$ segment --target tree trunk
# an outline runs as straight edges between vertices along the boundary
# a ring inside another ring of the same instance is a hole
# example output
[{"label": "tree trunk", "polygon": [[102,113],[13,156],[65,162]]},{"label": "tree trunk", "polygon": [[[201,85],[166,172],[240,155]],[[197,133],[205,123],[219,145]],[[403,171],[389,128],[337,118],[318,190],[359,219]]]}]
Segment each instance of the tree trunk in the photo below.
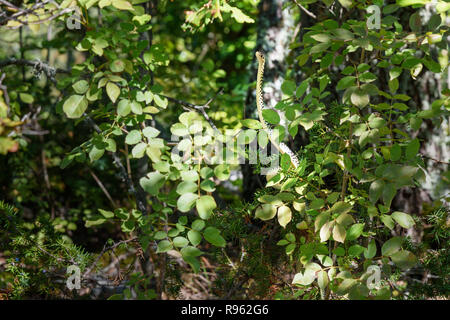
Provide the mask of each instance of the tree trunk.
[{"label": "tree trunk", "polygon": [[[266,63],[264,77],[264,87],[263,89],[265,102],[267,107],[273,107],[281,98],[281,85],[283,81],[287,63],[285,61],[290,51],[289,46],[295,33],[294,27],[294,15],[287,9],[283,9],[283,5],[290,1],[284,0],[262,0],[259,4],[259,10],[258,29],[256,50],[262,51],[266,57]],[[254,173],[252,165],[248,164],[242,164],[243,180],[243,195],[244,199],[248,200],[252,199],[255,192],[258,188],[264,187],[265,183],[265,179],[259,175]],[[245,103],[245,110],[244,114],[246,118],[258,118],[257,115],[255,93],[254,89],[249,89]],[[256,58],[249,71],[251,74],[250,82],[256,81],[257,65]]]}]

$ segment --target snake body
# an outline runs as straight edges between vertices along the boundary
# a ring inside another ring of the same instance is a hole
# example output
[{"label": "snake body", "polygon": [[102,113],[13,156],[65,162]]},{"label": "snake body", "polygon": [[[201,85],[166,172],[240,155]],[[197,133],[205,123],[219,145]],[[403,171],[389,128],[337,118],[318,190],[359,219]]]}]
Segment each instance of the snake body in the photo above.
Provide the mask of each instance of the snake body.
[{"label": "snake body", "polygon": [[[299,161],[294,153],[287,145],[282,142],[278,143],[275,138],[273,132],[268,123],[264,120],[262,112],[264,108],[264,102],[263,98],[262,89],[264,71],[265,57],[261,52],[257,51],[255,55],[258,61],[257,81],[256,86],[256,101],[259,119],[262,125],[263,129],[267,132],[269,139],[276,148],[278,149],[280,153],[289,155],[291,160],[292,165],[296,168],[299,166]],[[276,167],[274,171],[278,171],[280,167]]]}]

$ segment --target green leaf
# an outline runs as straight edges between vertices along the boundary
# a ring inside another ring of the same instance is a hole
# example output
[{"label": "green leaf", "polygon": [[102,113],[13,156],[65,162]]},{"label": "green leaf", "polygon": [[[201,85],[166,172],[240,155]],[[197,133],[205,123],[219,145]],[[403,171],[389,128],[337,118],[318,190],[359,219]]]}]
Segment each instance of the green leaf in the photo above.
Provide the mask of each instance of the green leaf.
[{"label": "green leaf", "polygon": [[25,93],[20,93],[19,96],[22,102],[23,101],[25,103],[30,104],[34,102],[34,97],[32,95]]},{"label": "green leaf", "polygon": [[189,241],[184,237],[179,236],[173,239],[173,245],[180,248],[185,247],[189,244]]},{"label": "green leaf", "polygon": [[393,237],[384,243],[381,249],[382,253],[383,256],[387,256],[388,257],[399,251],[404,240],[404,238],[402,237]]},{"label": "green leaf", "polygon": [[78,81],[72,85],[73,88],[76,93],[81,95],[86,93],[89,88],[89,83],[85,80],[80,80]]},{"label": "green leaf", "polygon": [[149,127],[144,128],[142,132],[144,136],[148,139],[151,139],[157,137],[160,133],[160,131],[152,127],[148,126]]},{"label": "green leaf", "polygon": [[99,212],[107,219],[113,218],[114,217],[114,213],[113,212],[101,209],[98,209]]},{"label": "green leaf", "polygon": [[[339,29],[335,29],[331,32],[333,32],[337,38],[337,39],[345,41],[352,40],[354,37],[353,33],[349,30],[342,28],[337,28]],[[341,3],[342,5],[342,2]]]},{"label": "green leaf", "polygon": [[338,242],[344,243],[344,242],[346,239],[346,232],[345,228],[341,225],[340,224],[336,224],[333,229],[333,239]]},{"label": "green leaf", "polygon": [[204,232],[203,234],[206,241],[207,241],[215,246],[220,247],[225,247],[226,243],[225,239],[221,236],[219,230],[213,227],[207,227]]},{"label": "green leaf", "polygon": [[275,206],[270,204],[262,204],[261,206],[257,207],[255,214],[255,217],[260,219],[264,221],[269,220],[275,217],[277,210]]},{"label": "green leaf", "polygon": [[295,185],[298,179],[296,178],[290,178],[288,179],[282,184],[281,191],[284,191],[289,189]]},{"label": "green leaf", "polygon": [[315,45],[311,48],[309,52],[310,54],[321,53],[325,52],[330,46],[330,43],[328,42],[324,43],[320,43],[316,45]]},{"label": "green leaf", "polygon": [[391,161],[398,161],[401,157],[401,146],[397,144],[393,144],[395,145],[392,145],[390,152]]},{"label": "green leaf", "polygon": [[354,224],[348,229],[347,234],[347,240],[355,240],[358,238],[359,238],[363,231],[365,224],[366,223],[356,223],[358,224]]},{"label": "green leaf", "polygon": [[73,118],[71,119],[80,118],[86,110],[88,105],[88,101],[87,100],[84,96],[78,95],[72,95],[72,96],[68,98],[65,102],[63,106],[63,110],[68,118]]},{"label": "green leaf", "polygon": [[318,284],[320,289],[323,290],[328,286],[329,280],[327,272],[323,270],[322,270],[318,272],[317,278]]},{"label": "green leaf", "polygon": [[139,182],[141,186],[144,190],[145,191],[152,195],[157,195],[159,191],[160,187],[161,188],[165,181],[165,176],[158,172],[151,172],[145,177],[141,178]]},{"label": "green leaf", "polygon": [[354,257],[358,257],[363,253],[365,248],[360,245],[356,244],[354,245],[352,245],[348,250],[348,252],[349,256]]},{"label": "green leaf", "polygon": [[336,220],[337,223],[345,227],[349,225],[350,224],[355,222],[354,218],[349,214],[345,212],[344,212],[339,215],[339,216]]},{"label": "green leaf", "polygon": [[295,90],[296,90],[296,86],[295,82],[294,82],[290,80],[285,80],[281,86],[281,88],[282,92],[286,95],[291,96],[293,95]]},{"label": "green leaf", "polygon": [[419,138],[415,138],[406,146],[405,155],[406,159],[410,160],[414,158],[415,158],[419,151],[420,147],[420,143],[418,139]]},{"label": "green leaf", "polygon": [[128,99],[121,99],[118,104],[117,111],[118,114],[123,117],[127,116],[131,111],[131,107],[130,102]]},{"label": "green leaf", "polygon": [[228,179],[230,175],[230,170],[228,165],[226,164],[218,164],[214,169],[214,173],[215,175],[218,179],[223,181],[228,180]]},{"label": "green leaf", "polygon": [[406,229],[412,228],[415,224],[415,223],[412,217],[408,214],[402,212],[396,211],[392,213],[391,216],[399,225]]},{"label": "green leaf", "polygon": [[351,95],[351,102],[356,106],[360,108],[362,108],[369,104],[370,100],[369,94],[368,94],[363,90],[359,89],[355,89]]},{"label": "green leaf", "polygon": [[157,253],[163,253],[169,251],[173,249],[173,246],[171,242],[167,240],[163,240],[159,242],[157,246]]},{"label": "green leaf", "polygon": [[197,257],[203,254],[203,252],[197,248],[191,246],[187,246],[180,250],[183,257],[183,258],[190,257]]},{"label": "green leaf", "polygon": [[235,19],[238,23],[254,23],[255,21],[250,17],[243,13],[239,8],[231,6],[226,2],[224,2],[221,7],[222,11],[227,12],[231,12],[231,17]]},{"label": "green leaf", "polygon": [[126,143],[129,145],[133,145],[138,143],[141,142],[142,138],[141,134],[139,130],[131,130],[127,135],[125,139],[125,143]]},{"label": "green leaf", "polygon": [[369,122],[369,126],[372,128],[380,128],[386,125],[386,120],[380,117],[373,117]]},{"label": "green leaf", "polygon": [[146,143],[142,142],[135,145],[132,150],[132,154],[133,158],[134,158],[138,159],[143,157],[146,151],[147,145]]},{"label": "green leaf", "polygon": [[205,180],[201,182],[200,187],[203,190],[207,192],[214,192],[216,190],[215,187],[215,183],[213,181],[209,180]]},{"label": "green leaf", "polygon": [[284,205],[278,208],[278,213],[277,215],[279,224],[284,228],[285,228],[287,224],[291,221],[292,217],[292,213],[289,207]]},{"label": "green leaf", "polygon": [[196,208],[200,217],[201,218],[205,220],[209,219],[213,211],[217,206],[215,201],[213,197],[208,195],[204,196],[202,196],[198,199],[196,201]]},{"label": "green leaf", "polygon": [[394,228],[394,222],[391,216],[386,215],[382,215],[380,218],[384,225],[390,229],[391,230],[395,229]]},{"label": "green leaf", "polygon": [[325,212],[320,213],[315,219],[315,224],[314,222],[315,228],[315,232],[316,232],[321,229],[321,228],[330,218],[330,213],[325,211]]},{"label": "green leaf", "polygon": [[156,105],[163,109],[165,109],[167,107],[168,103],[168,99],[164,97],[158,96],[160,95],[155,94],[153,97],[154,101],[155,101]]},{"label": "green leaf", "polygon": [[388,80],[388,85],[391,92],[394,93],[396,92],[399,86],[399,82],[397,78],[394,79],[389,81]]},{"label": "green leaf", "polygon": [[307,81],[303,81],[297,89],[296,93],[296,97],[299,98],[305,93],[308,86],[308,82]]},{"label": "green leaf", "polygon": [[155,233],[154,238],[154,239],[159,240],[165,239],[167,236],[166,232],[162,231],[159,231]]},{"label": "green leaf", "polygon": [[241,120],[242,125],[251,129],[262,129],[262,125],[258,120],[252,119],[243,119],[245,120]]},{"label": "green leaf", "polygon": [[418,260],[414,254],[406,250],[402,250],[395,253],[390,256],[391,259],[399,268],[404,269],[408,269],[413,267],[417,264]]},{"label": "green leaf", "polygon": [[132,6],[128,1],[124,0],[110,0],[112,1],[112,5],[118,9],[123,10],[135,11],[134,10]]},{"label": "green leaf", "polygon": [[188,171],[181,171],[180,176],[181,174],[181,179],[184,181],[192,181],[190,182],[198,181],[199,177],[199,175],[197,171],[195,170],[190,170]]},{"label": "green leaf", "polygon": [[310,37],[319,42],[330,42],[331,40],[331,36],[328,34],[322,33],[320,34],[310,35],[312,36]]},{"label": "green leaf", "polygon": [[383,190],[382,193],[383,203],[388,207],[392,206],[391,205],[391,203],[397,192],[397,189],[394,183],[390,183],[385,185]]},{"label": "green leaf", "polygon": [[194,221],[191,226],[192,228],[193,229],[197,231],[201,231],[205,226],[205,222],[203,220],[199,219],[198,219]]},{"label": "green leaf", "polygon": [[191,210],[195,204],[196,200],[198,199],[198,195],[193,193],[186,193],[184,194],[178,198],[177,203],[177,208],[182,212],[187,212]]},{"label": "green leaf", "polygon": [[85,222],[85,227],[90,228],[90,227],[103,224],[105,221],[106,223],[106,219],[100,218],[95,219],[97,220],[89,220]]},{"label": "green leaf", "polygon": [[284,153],[281,155],[280,164],[281,168],[284,170],[288,170],[291,164],[291,160],[290,156],[286,153]]},{"label": "green leaf", "polygon": [[202,238],[202,236],[200,232],[196,230],[190,230],[187,235],[190,242],[191,242],[193,246],[197,246],[201,242]]},{"label": "green leaf", "polygon": [[369,189],[369,199],[373,205],[374,204],[375,204],[380,197],[383,191],[383,189],[385,184],[383,180],[379,179],[372,182]]},{"label": "green leaf", "polygon": [[182,182],[178,184],[176,191],[179,195],[182,195],[186,193],[193,193],[198,190],[198,188],[197,184],[191,181],[182,181]]},{"label": "green leaf", "polygon": [[276,125],[280,122],[280,117],[278,113],[274,110],[270,109],[263,109],[262,112],[263,117],[268,123]]},{"label": "green leaf", "polygon": [[89,153],[89,157],[91,162],[93,162],[101,158],[103,155],[105,151],[105,149],[99,149],[94,146]]},{"label": "green leaf", "polygon": [[131,103],[131,111],[135,114],[139,115],[143,113],[142,107],[140,103],[136,101],[133,100]]},{"label": "green leaf", "polygon": [[120,94],[120,89],[116,84],[112,82],[108,82],[106,86],[106,91],[108,96],[113,103],[115,103]]},{"label": "green leaf", "polygon": [[316,279],[316,274],[323,269],[316,263],[310,262],[305,265],[305,269],[303,273],[297,273],[294,277],[292,284],[309,285]]},{"label": "green leaf", "polygon": [[357,282],[355,279],[344,279],[343,281],[338,287],[336,291],[336,294],[340,295],[344,295],[348,293],[351,289]]},{"label": "green leaf", "polygon": [[329,209],[330,213],[334,214],[334,213],[338,214],[347,213],[351,210],[353,206],[350,204],[343,201],[338,201],[340,202],[337,202]]},{"label": "green leaf", "polygon": [[339,80],[339,81],[336,87],[337,90],[342,90],[356,85],[356,77],[352,76],[347,76]]},{"label": "green leaf", "polygon": [[323,242],[328,240],[331,234],[332,228],[334,224],[334,221],[328,221],[321,227],[319,235],[320,235],[320,242]]},{"label": "green leaf", "polygon": [[419,5],[423,5],[426,4],[430,2],[430,0],[396,0],[397,4],[402,7],[407,6],[411,6],[421,4]]},{"label": "green leaf", "polygon": [[375,257],[377,249],[376,246],[375,240],[373,238],[369,243],[367,249],[364,250],[364,257],[367,259],[371,259],[374,257]]}]

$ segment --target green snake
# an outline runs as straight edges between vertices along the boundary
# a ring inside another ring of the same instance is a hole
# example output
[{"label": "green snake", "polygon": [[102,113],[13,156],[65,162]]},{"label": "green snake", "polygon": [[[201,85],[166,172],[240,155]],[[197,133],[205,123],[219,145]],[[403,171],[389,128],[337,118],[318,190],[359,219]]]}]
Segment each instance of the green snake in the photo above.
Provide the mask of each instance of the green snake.
[{"label": "green snake", "polygon": [[[256,86],[256,101],[259,119],[262,125],[263,129],[267,132],[269,139],[272,143],[279,151],[280,153],[289,155],[291,160],[292,165],[296,168],[299,166],[299,160],[289,147],[282,142],[278,143],[275,138],[272,130],[264,119],[263,116],[262,111],[265,107],[264,108],[264,103],[262,91],[263,77],[264,71],[265,57],[261,52],[257,51],[255,55],[258,61],[257,81]],[[278,167],[270,171],[278,171],[280,167]]]}]

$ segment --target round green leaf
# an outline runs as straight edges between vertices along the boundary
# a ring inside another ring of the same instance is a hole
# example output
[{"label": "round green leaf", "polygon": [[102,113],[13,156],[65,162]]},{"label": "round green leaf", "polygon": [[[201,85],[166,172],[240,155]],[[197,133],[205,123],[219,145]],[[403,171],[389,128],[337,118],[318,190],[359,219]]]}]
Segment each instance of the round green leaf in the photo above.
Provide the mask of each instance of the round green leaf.
[{"label": "round green leaf", "polygon": [[193,193],[185,193],[178,199],[177,204],[178,209],[182,212],[187,212],[191,210],[195,203],[198,198],[198,195]]},{"label": "round green leaf", "polygon": [[399,251],[404,240],[402,237],[393,237],[384,243],[381,250],[382,250],[382,255],[385,256],[390,256],[396,252]]},{"label": "round green leaf", "polygon": [[205,226],[205,222],[204,221],[200,219],[196,219],[192,224],[191,226],[192,228],[193,229],[197,231],[201,231]]},{"label": "round green leaf", "polygon": [[67,116],[68,118],[72,118],[72,119],[81,117],[87,108],[88,104],[88,103],[87,99],[83,96],[79,95],[72,95],[72,96],[68,98],[65,102],[63,106],[63,110]]},{"label": "round green leaf", "polygon": [[295,90],[296,90],[296,86],[295,82],[294,82],[290,80],[285,80],[281,86],[281,89],[283,93],[289,96],[293,95]]},{"label": "round green leaf", "polygon": [[207,196],[201,196],[196,202],[196,208],[200,217],[201,218],[205,220],[209,219],[213,211],[217,206],[215,201],[213,197],[211,196],[205,195]]},{"label": "round green leaf", "polygon": [[73,88],[76,93],[81,95],[86,93],[89,88],[89,83],[85,80],[80,80],[78,81],[72,85]]},{"label": "round green leaf", "polygon": [[263,108],[262,113],[264,120],[271,124],[277,125],[280,121],[280,117],[278,113],[274,110],[270,109],[264,109]]},{"label": "round green leaf", "polygon": [[187,246],[189,243],[189,241],[184,237],[179,236],[173,239],[173,246],[181,248]]},{"label": "round green leaf", "polygon": [[226,164],[218,164],[214,169],[214,173],[218,179],[223,181],[228,179],[230,175],[230,173],[229,166]]},{"label": "round green leaf", "polygon": [[157,246],[157,253],[161,253],[166,252],[172,249],[173,247],[172,243],[171,243],[167,240],[163,240],[159,242]]},{"label": "round green leaf", "polygon": [[257,208],[255,213],[255,217],[260,219],[264,221],[269,220],[275,217],[277,211],[276,207],[270,204],[263,204]]},{"label": "round green leaf", "polygon": [[391,217],[401,226],[406,229],[412,228],[415,224],[415,223],[412,217],[408,214],[402,212],[396,211],[391,214]]},{"label": "round green leaf", "polygon": [[215,246],[220,247],[225,247],[226,243],[225,239],[221,236],[219,230],[213,227],[207,227],[204,232],[203,234],[205,239],[207,241]]},{"label": "round green leaf", "polygon": [[291,221],[292,217],[292,213],[290,208],[287,206],[284,205],[278,208],[278,221],[280,225],[284,228],[285,228],[287,224]]},{"label": "round green leaf", "polygon": [[193,193],[198,190],[196,189],[198,188],[197,184],[191,181],[183,181],[179,184],[178,185],[176,191],[179,195],[182,195],[186,193]]},{"label": "round green leaf", "polygon": [[113,103],[115,103],[120,94],[120,89],[116,84],[112,82],[108,82],[106,86],[106,91],[108,96]]},{"label": "round green leaf", "polygon": [[125,143],[132,145],[136,144],[140,142],[142,138],[141,134],[139,130],[131,130],[127,135],[125,139]]},{"label": "round green leaf", "polygon": [[190,242],[191,242],[193,246],[197,246],[201,242],[202,238],[202,236],[200,232],[196,230],[190,230],[187,235]]}]

